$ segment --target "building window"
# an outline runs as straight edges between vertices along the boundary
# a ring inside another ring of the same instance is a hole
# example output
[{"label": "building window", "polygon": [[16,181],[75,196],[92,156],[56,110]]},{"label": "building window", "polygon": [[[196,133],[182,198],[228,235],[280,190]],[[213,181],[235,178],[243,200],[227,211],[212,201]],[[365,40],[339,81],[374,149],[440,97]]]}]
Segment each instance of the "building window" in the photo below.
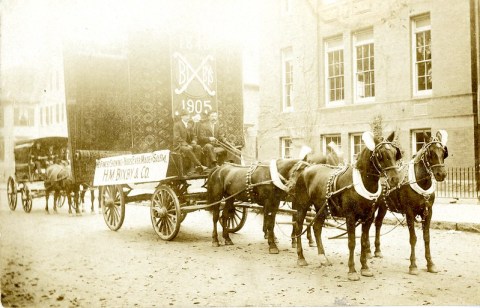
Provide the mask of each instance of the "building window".
[{"label": "building window", "polygon": [[60,106],[61,106],[60,104],[56,104],[55,117],[56,115],[56,123],[60,123]]},{"label": "building window", "polygon": [[364,149],[365,145],[362,140],[362,134],[352,134],[351,137],[351,158],[350,158],[352,163],[356,162],[359,153]]},{"label": "building window", "polygon": [[17,126],[34,126],[34,112],[33,108],[23,107],[15,107],[14,110],[14,125]]},{"label": "building window", "polygon": [[284,137],[282,138],[281,139],[281,158],[286,159],[292,158],[292,152],[293,146],[292,139],[289,137]]},{"label": "building window", "polygon": [[424,144],[428,142],[431,136],[431,130],[429,129],[424,129],[420,130],[416,130],[412,131],[412,154],[414,154],[420,150],[423,146]]},{"label": "building window", "polygon": [[338,135],[332,135],[324,136],[323,141],[323,153],[326,155],[331,153],[334,151],[327,145],[331,142],[334,142],[338,147],[339,150],[341,150],[341,137],[338,133]]},{"label": "building window", "polygon": [[293,109],[293,62],[292,49],[290,46],[289,48],[283,49],[282,52],[282,97],[283,111],[292,111]]},{"label": "building window", "polygon": [[344,99],[344,58],[343,43],[342,38],[336,38],[326,42],[326,77],[327,83],[326,85],[327,105],[335,105],[339,103],[343,103]]},{"label": "building window", "polygon": [[432,70],[431,37],[431,27],[429,14],[413,19],[413,38],[412,38],[414,70],[414,93],[417,95],[431,94],[432,88]]},{"label": "building window", "polygon": [[375,85],[374,62],[374,52],[373,31],[371,30],[356,33],[354,36],[354,57],[355,85],[355,97],[357,102],[373,101],[375,94]]}]

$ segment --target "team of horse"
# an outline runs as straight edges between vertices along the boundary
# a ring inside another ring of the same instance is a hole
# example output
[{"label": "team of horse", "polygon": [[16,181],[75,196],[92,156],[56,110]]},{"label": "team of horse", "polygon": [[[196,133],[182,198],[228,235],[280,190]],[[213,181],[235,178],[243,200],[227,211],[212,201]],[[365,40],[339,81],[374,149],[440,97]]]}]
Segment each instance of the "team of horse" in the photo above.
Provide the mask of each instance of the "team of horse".
[{"label": "team of horse", "polygon": [[[359,154],[355,164],[339,166],[339,159],[327,161],[325,157],[315,159],[279,159],[270,164],[256,164],[249,166],[225,164],[214,169],[208,177],[207,202],[213,204],[213,219],[212,246],[219,246],[217,227],[219,219],[223,220],[222,234],[226,245],[233,245],[227,225],[228,217],[233,212],[235,200],[256,203],[264,207],[264,231],[267,236],[270,253],[278,253],[274,232],[275,217],[281,200],[292,200],[292,208],[297,211],[293,216],[295,221],[292,242],[297,238],[297,265],[302,266],[307,265],[303,252],[301,237],[304,232],[303,228],[306,215],[313,204],[316,214],[312,222],[318,254],[321,258],[321,265],[331,264],[326,256],[321,236],[326,217],[344,217],[346,224],[349,251],[348,266],[348,279],[355,281],[361,279],[355,268],[354,253],[356,243],[355,232],[357,225],[361,224],[361,250],[360,259],[362,276],[371,277],[373,273],[368,266],[367,259],[371,256],[369,236],[370,227],[378,210],[375,222],[376,227],[375,256],[380,257],[380,228],[387,209],[405,214],[410,233],[411,255],[410,273],[415,275],[418,271],[415,262],[415,247],[416,239],[413,225],[416,216],[420,216],[423,224],[427,266],[428,272],[437,272],[431,259],[429,244],[429,225],[431,220],[435,181],[441,181],[446,177],[444,160],[448,155],[446,146],[447,136],[446,131],[440,131],[437,136],[428,141],[409,164],[409,178],[405,181],[403,176],[404,172],[399,166],[403,154],[395,141],[395,132],[386,138],[375,136],[370,132],[366,132],[361,136],[365,146]],[[225,203],[224,211],[220,217],[220,203],[223,199]]]},{"label": "team of horse", "polygon": [[50,164],[46,169],[46,177],[44,181],[46,203],[45,210],[48,214],[49,210],[48,204],[50,193],[54,191],[54,202],[53,208],[54,212],[57,212],[57,206],[62,190],[66,195],[69,207],[69,215],[73,215],[72,211],[72,207],[75,207],[76,215],[80,215],[79,206],[79,185],[75,183],[74,179],[69,166],[66,166],[60,163]]}]

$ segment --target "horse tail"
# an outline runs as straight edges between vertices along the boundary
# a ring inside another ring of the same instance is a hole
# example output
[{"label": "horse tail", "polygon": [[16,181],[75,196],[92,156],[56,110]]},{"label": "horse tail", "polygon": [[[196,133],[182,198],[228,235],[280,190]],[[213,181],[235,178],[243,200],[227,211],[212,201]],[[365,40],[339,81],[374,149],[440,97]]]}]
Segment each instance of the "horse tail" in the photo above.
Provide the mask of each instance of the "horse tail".
[{"label": "horse tail", "polygon": [[207,179],[207,199],[208,203],[212,203],[219,200],[216,199],[218,199],[217,195],[218,189],[222,187],[221,178],[218,174],[220,171],[222,166],[215,166],[209,173]]}]

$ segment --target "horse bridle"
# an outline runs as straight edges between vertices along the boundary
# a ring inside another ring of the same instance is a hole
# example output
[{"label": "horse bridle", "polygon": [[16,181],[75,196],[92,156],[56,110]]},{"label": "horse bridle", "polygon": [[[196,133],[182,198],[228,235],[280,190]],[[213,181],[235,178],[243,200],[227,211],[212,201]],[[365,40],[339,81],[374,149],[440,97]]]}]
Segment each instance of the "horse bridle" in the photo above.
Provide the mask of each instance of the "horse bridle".
[{"label": "horse bridle", "polygon": [[386,178],[387,176],[387,171],[393,169],[397,169],[397,166],[395,165],[387,167],[382,167],[379,161],[378,157],[378,153],[377,151],[381,146],[386,145],[391,145],[395,150],[399,151],[398,147],[395,146],[392,142],[386,141],[382,141],[376,145],[370,157],[370,159],[372,162],[379,175],[383,174]]},{"label": "horse bridle", "polygon": [[429,151],[429,147],[434,144],[440,144],[445,156],[447,150],[446,149],[441,142],[437,140],[433,140],[433,141],[427,143],[423,145],[424,150],[420,158],[426,169],[429,174],[432,175],[433,173],[432,169],[434,168],[441,167],[445,167],[445,163],[435,164],[431,164],[428,159],[425,158],[426,153]]}]

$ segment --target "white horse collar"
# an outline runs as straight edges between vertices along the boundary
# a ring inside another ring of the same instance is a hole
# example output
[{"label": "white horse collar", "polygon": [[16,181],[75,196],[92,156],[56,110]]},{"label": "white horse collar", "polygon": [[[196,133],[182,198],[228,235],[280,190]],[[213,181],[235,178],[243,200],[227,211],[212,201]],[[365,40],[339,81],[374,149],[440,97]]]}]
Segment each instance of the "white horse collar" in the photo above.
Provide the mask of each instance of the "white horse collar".
[{"label": "white horse collar", "polygon": [[288,189],[281,179],[281,175],[279,174],[276,162],[278,161],[274,160],[271,160],[270,163],[270,173],[273,184],[277,187],[285,191],[288,191]]},{"label": "white horse collar", "polygon": [[413,160],[412,159],[409,163],[408,170],[408,178],[410,185],[411,188],[416,192],[421,195],[425,197],[430,197],[430,195],[434,193],[436,189],[436,181],[433,177],[431,178],[432,182],[432,185],[426,190],[425,190],[418,185],[415,173],[415,164]]},{"label": "white horse collar", "polygon": [[379,180],[378,184],[378,188],[377,192],[373,193],[369,192],[364,186],[360,172],[357,168],[353,168],[352,175],[353,182],[354,188],[357,193],[364,198],[368,200],[374,200],[378,199],[381,194],[382,188],[382,186],[380,180]]}]

